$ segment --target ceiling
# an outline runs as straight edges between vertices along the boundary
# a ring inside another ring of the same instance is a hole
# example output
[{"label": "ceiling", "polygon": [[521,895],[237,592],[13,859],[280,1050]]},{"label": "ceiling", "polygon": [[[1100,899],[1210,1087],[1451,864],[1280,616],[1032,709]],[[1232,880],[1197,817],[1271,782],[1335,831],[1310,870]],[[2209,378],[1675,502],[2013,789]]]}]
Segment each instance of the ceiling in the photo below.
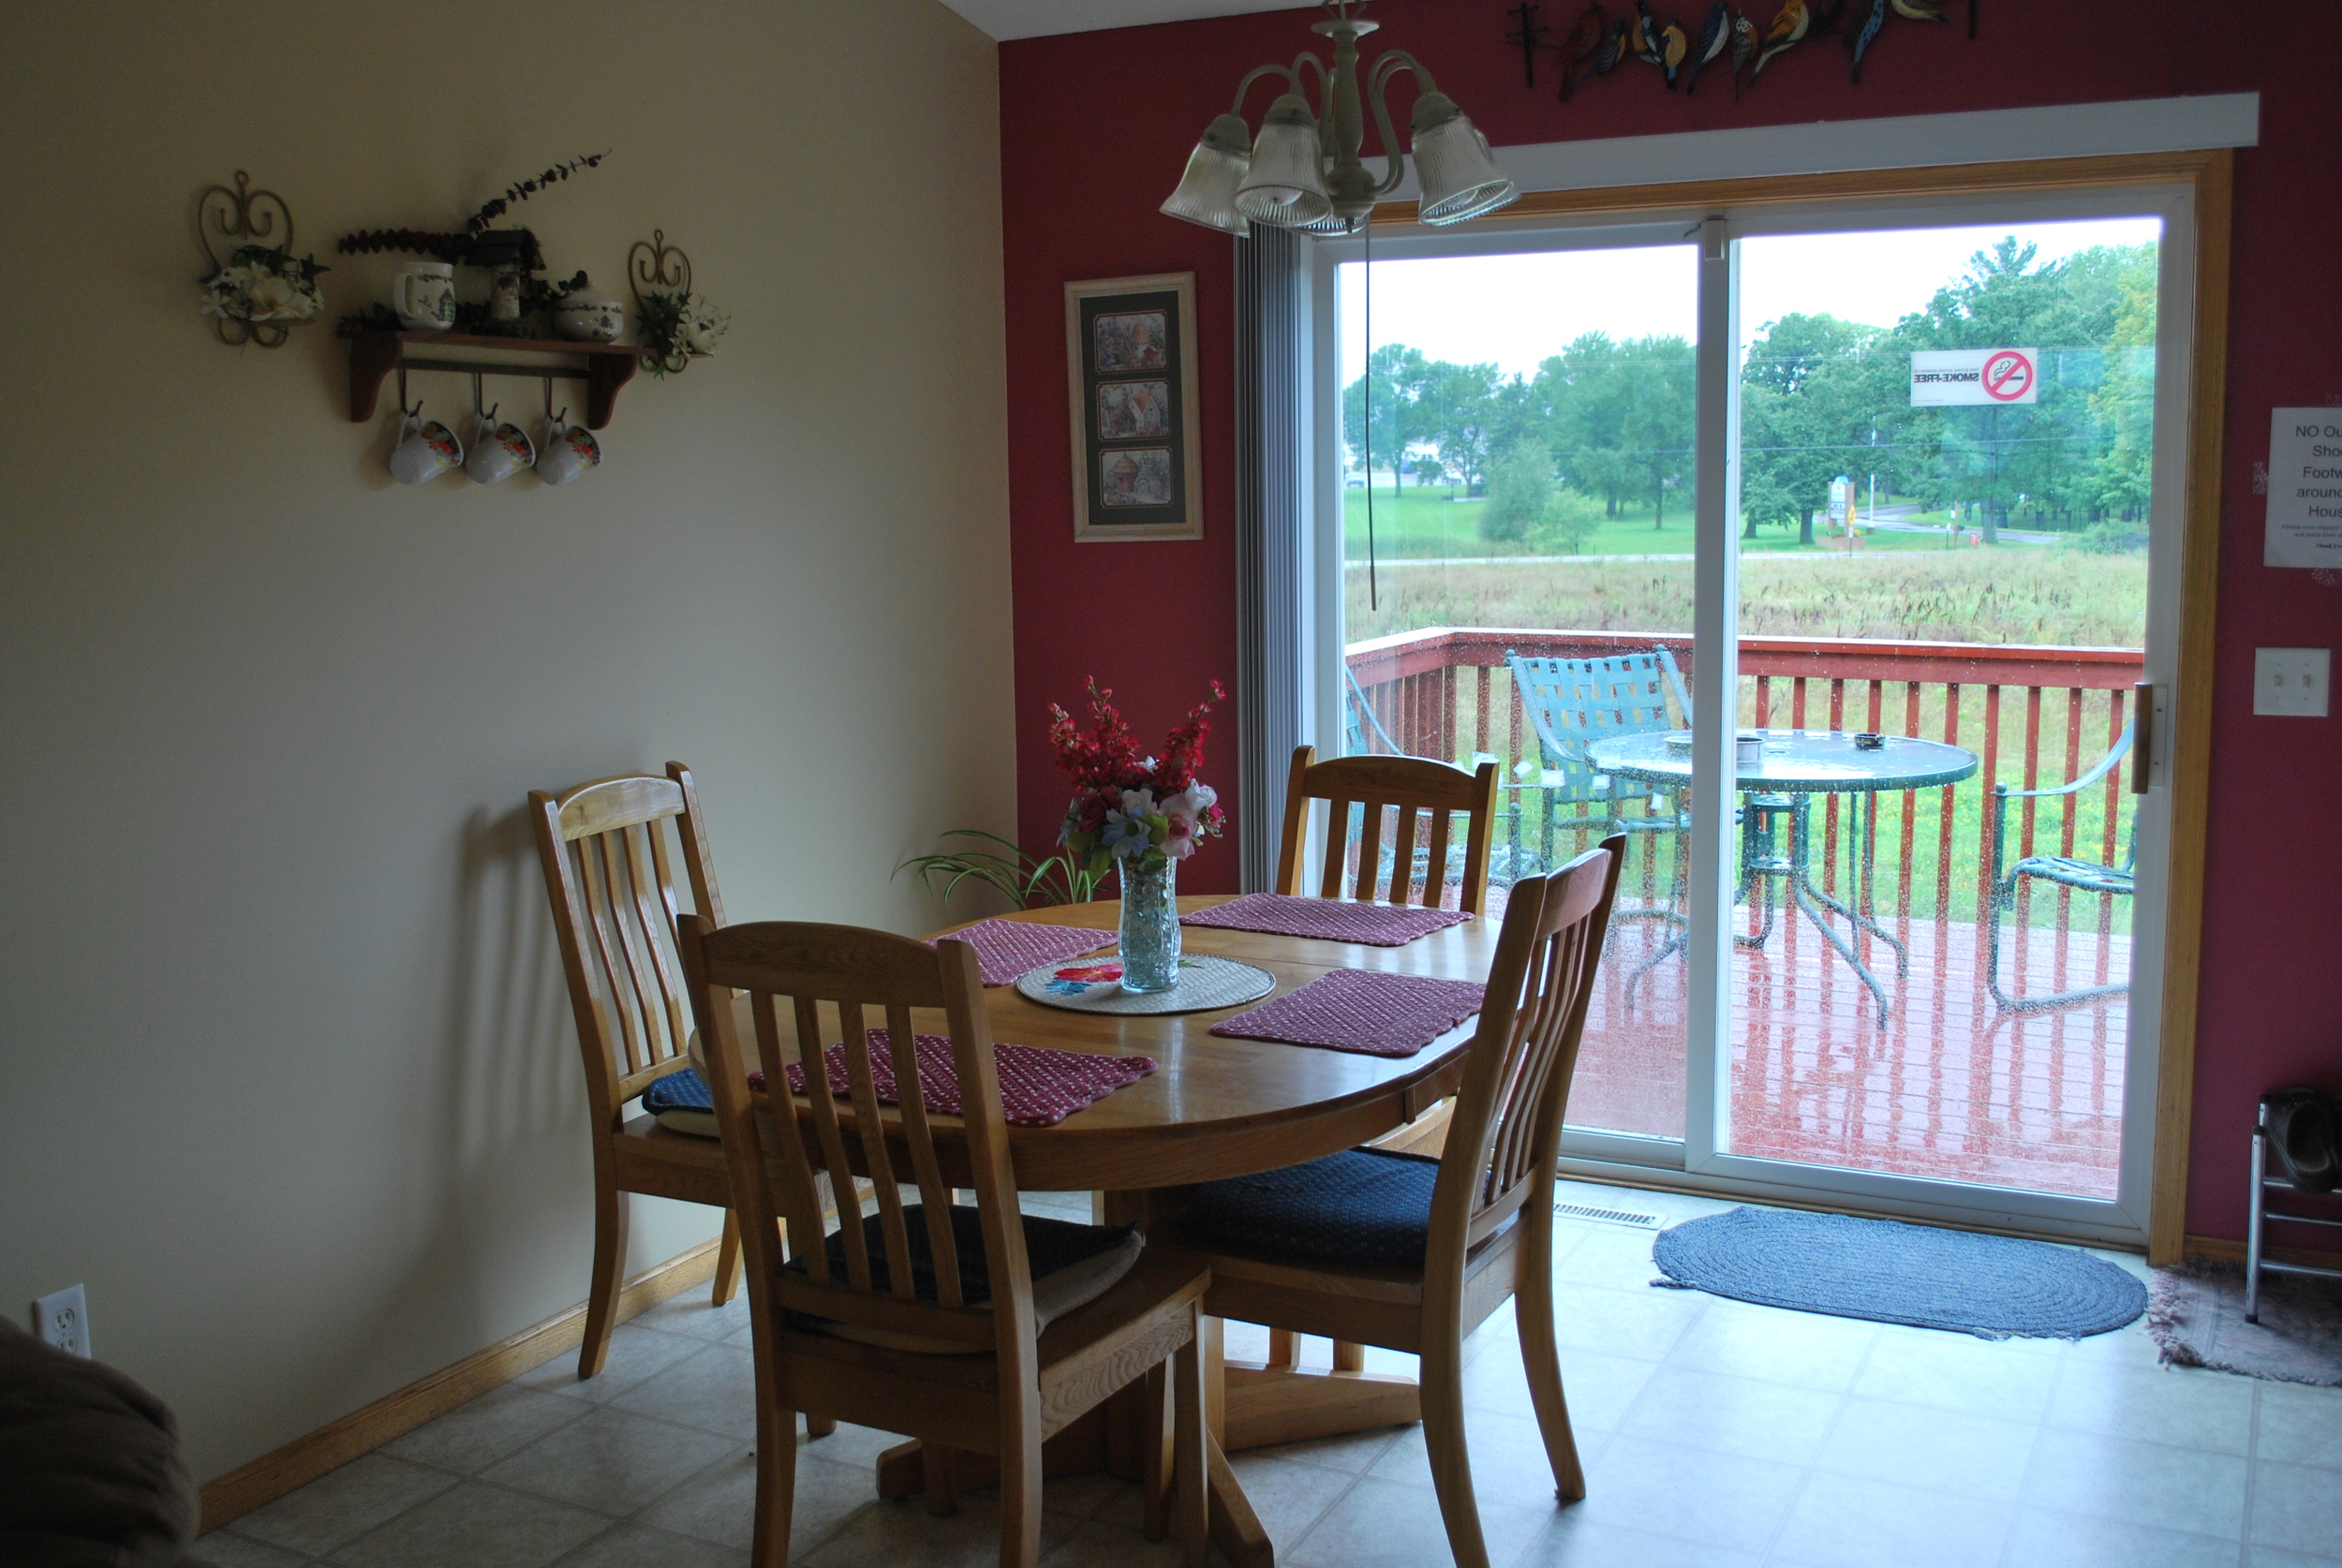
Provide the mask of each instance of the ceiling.
[{"label": "ceiling", "polygon": [[942,0],[943,4],[997,40],[1003,40],[1267,11],[1313,8],[1321,0]]}]

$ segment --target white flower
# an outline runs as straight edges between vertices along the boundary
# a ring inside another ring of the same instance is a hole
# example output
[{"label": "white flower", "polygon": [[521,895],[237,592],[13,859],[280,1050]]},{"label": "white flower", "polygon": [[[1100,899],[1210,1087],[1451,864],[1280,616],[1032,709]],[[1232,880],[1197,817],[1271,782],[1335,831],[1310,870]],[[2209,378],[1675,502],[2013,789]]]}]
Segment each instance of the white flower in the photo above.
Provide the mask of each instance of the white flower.
[{"label": "white flower", "polygon": [[728,331],[731,321],[730,313],[702,297],[694,296],[689,298],[677,324],[676,336],[678,346],[690,354],[704,356],[715,354],[719,342]]},{"label": "white flower", "polygon": [[207,301],[203,312],[235,320],[253,322],[306,320],[323,306],[322,296],[312,281],[302,276],[297,266],[283,274],[257,263],[245,262],[224,268],[204,283]]},{"label": "white flower", "polygon": [[253,280],[245,293],[245,302],[247,318],[256,322],[271,320],[300,314],[295,306],[300,292],[290,281],[278,275],[263,275]]},{"label": "white flower", "polygon": [[1158,807],[1168,821],[1168,833],[1164,853],[1173,858],[1183,858],[1193,853],[1201,836],[1201,819],[1217,802],[1216,791],[1200,781],[1192,781],[1187,788],[1167,797]]}]

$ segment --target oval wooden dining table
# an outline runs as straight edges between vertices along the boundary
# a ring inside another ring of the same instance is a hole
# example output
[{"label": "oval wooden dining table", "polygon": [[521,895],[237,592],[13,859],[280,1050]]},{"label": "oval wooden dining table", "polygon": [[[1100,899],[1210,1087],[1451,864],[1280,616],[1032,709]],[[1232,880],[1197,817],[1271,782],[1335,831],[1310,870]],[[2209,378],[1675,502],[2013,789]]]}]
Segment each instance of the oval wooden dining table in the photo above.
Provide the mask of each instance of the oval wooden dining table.
[{"label": "oval wooden dining table", "polygon": [[[1006,984],[983,993],[995,1041],[1153,1059],[1158,1071],[1048,1127],[1008,1129],[1015,1175],[1020,1191],[1097,1192],[1098,1220],[1147,1226],[1164,1221],[1193,1185],[1309,1161],[1365,1143],[1434,1150],[1476,1020],[1468,1019],[1411,1057],[1392,1058],[1209,1034],[1212,1025],[1271,998],[1208,1012],[1134,1016],[1080,1012],[1037,1004]],[[1272,1568],[1274,1549],[1225,1459],[1224,1453],[1419,1420],[1415,1380],[1364,1370],[1355,1354],[1338,1354],[1333,1371],[1301,1369],[1289,1337],[1275,1335],[1267,1363],[1226,1362],[1218,1320],[1206,1320],[1213,1540],[1238,1568]],[[1182,929],[1185,953],[1231,958],[1269,971],[1280,996],[1344,967],[1478,981],[1490,970],[1499,921],[1481,916],[1394,948],[1189,925]],[[1148,1449],[1147,1401],[1128,1392],[1049,1440],[1044,1464],[1049,1476],[1106,1470],[1137,1480]],[[928,1467],[918,1443],[904,1443],[880,1457],[880,1495],[896,1498],[924,1489]],[[1000,917],[1050,925],[1098,927],[1109,945],[1119,921],[1119,904],[1104,900]],[[983,1485],[990,1461],[961,1455],[957,1479]],[[1182,914],[1227,901],[1221,895],[1180,897]],[[930,1118],[943,1157],[952,1118]],[[941,1021],[914,1014],[914,1027],[941,1027]]]}]

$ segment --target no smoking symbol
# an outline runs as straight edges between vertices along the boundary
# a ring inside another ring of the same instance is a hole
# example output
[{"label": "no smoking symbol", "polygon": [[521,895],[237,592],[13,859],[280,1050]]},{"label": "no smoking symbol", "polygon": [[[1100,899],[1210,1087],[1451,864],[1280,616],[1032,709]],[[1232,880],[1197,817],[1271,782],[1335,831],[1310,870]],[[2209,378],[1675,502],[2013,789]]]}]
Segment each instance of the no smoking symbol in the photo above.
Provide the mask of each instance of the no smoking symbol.
[{"label": "no smoking symbol", "polygon": [[2022,398],[2034,383],[2034,367],[2025,356],[2014,350],[2001,350],[1988,357],[1981,373],[1981,386],[1987,395],[2000,402],[2013,402]]}]

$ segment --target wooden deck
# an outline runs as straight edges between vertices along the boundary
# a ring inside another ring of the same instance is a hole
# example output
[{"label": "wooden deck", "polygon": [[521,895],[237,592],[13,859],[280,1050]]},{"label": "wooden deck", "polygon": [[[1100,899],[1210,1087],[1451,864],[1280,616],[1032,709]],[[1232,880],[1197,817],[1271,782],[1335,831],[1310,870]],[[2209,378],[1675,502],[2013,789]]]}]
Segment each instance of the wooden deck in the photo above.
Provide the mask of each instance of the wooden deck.
[{"label": "wooden deck", "polygon": [[[2000,1012],[1984,984],[1982,930],[1970,923],[1889,922],[1910,945],[1910,975],[1894,981],[1892,950],[1871,940],[1864,959],[1887,983],[1892,1012],[1882,1032],[1868,992],[1808,924],[1777,927],[1765,951],[1735,950],[1729,1146],[1731,1153],[2101,1199],[2114,1197],[2120,1142],[2127,998],[2031,1015]],[[1625,1004],[1626,977],[1662,940],[1659,922],[1632,920],[1615,926],[1570,1098],[1570,1124],[1677,1139],[1683,1135],[1686,966],[1680,955],[1664,960],[1638,984],[1632,1011]],[[2130,965],[2127,937],[2037,927],[2023,952],[2004,948],[2004,976],[2022,996],[2120,980]]]}]

